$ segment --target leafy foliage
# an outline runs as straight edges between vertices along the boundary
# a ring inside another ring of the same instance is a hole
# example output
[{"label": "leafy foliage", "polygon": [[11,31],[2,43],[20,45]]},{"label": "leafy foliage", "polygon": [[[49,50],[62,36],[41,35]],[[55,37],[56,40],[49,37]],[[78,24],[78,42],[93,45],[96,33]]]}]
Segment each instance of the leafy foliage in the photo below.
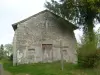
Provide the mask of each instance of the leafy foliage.
[{"label": "leafy foliage", "polygon": [[3,59],[7,58],[12,54],[12,50],[13,48],[12,44],[7,44],[5,45],[1,44],[0,49],[0,60]]},{"label": "leafy foliage", "polygon": [[12,44],[5,44],[5,46],[4,46],[8,56],[10,56],[11,55],[13,51],[13,47]]},{"label": "leafy foliage", "polygon": [[0,49],[0,61],[4,56],[4,48],[3,44],[1,44]]},{"label": "leafy foliage", "polygon": [[99,54],[97,49],[92,42],[87,44],[81,45],[83,46],[79,48],[78,51],[78,64],[83,67],[95,67],[97,65],[97,61],[100,60],[100,56],[99,58],[100,52]]},{"label": "leafy foliage", "polygon": [[57,14],[65,19],[66,19],[79,26],[81,25],[84,26],[84,33],[89,35],[89,39],[90,41],[94,39],[93,32],[94,22],[98,22],[96,21],[100,22],[100,0],[61,0],[59,1],[51,0],[51,2],[46,2],[45,5],[48,9],[56,14]]},{"label": "leafy foliage", "polygon": [[60,3],[59,1],[51,0],[51,4],[50,2],[46,2],[45,6],[50,10],[59,15],[63,17],[64,18],[68,18],[66,19],[74,21],[78,24],[82,24],[80,25],[86,24],[86,20],[93,18],[92,19],[96,18],[99,22],[100,18],[99,19],[100,15],[100,0],[60,0]]},{"label": "leafy foliage", "polygon": [[97,66],[100,59],[100,51],[97,46],[98,46],[98,41],[99,41],[96,33],[95,36],[96,36],[94,41],[88,41],[88,37],[87,39],[88,34],[86,37],[86,34],[82,40],[82,43],[78,49],[77,51],[78,63],[80,65],[84,67],[93,67]]}]

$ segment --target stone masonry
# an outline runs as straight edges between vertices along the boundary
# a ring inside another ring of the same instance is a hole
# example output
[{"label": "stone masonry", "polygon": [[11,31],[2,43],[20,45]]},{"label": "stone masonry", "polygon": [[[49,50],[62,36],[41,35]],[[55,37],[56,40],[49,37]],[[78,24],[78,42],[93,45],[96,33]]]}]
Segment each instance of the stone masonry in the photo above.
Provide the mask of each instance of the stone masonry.
[{"label": "stone masonry", "polygon": [[[63,56],[64,60],[68,62],[73,62],[74,64],[77,60],[76,55],[76,48],[75,50],[76,40],[73,31],[73,30],[77,28],[74,25],[67,21],[63,19],[51,12],[47,10],[45,10],[41,12],[28,18],[21,21],[12,25],[15,32],[13,42],[13,62],[14,66],[17,62],[17,64],[31,63],[44,62],[48,62],[57,61],[61,59],[61,49],[63,52]],[[64,25],[65,23],[65,27],[63,27]]]}]

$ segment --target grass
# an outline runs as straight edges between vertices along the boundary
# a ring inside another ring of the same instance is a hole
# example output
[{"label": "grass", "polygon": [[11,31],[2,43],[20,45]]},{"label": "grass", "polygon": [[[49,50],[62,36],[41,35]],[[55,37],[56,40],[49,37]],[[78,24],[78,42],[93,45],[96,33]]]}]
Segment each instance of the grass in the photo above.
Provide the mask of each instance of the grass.
[{"label": "grass", "polygon": [[12,64],[13,63],[9,62],[4,63],[3,61],[3,65],[5,70],[11,72],[13,75],[22,73],[32,75],[100,75],[100,68],[99,67],[97,68],[88,69],[88,68],[83,69],[85,68],[81,68],[74,64],[68,63],[64,63],[64,69],[62,72],[61,67],[61,66],[60,62],[46,63],[41,63],[29,64],[25,64],[16,66],[12,66]]}]

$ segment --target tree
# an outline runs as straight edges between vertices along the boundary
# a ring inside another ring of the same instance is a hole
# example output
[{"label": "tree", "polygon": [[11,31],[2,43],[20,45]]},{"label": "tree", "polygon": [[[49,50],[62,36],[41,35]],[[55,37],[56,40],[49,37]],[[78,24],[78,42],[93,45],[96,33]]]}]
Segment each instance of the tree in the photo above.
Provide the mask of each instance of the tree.
[{"label": "tree", "polygon": [[13,48],[12,44],[6,44],[5,47],[5,51],[6,51],[8,56],[10,56],[12,53]]},{"label": "tree", "polygon": [[100,27],[98,30],[94,32],[95,38],[96,39],[95,42],[93,41],[87,43],[86,41],[88,41],[88,38],[83,38],[86,37],[88,36],[86,35],[82,35],[84,36],[80,39],[82,39],[81,43],[78,48],[77,50],[78,64],[81,66],[86,67],[90,68],[88,67],[93,67],[98,66],[98,65],[100,61],[99,62],[100,58]]},{"label": "tree", "polygon": [[4,55],[4,48],[3,44],[1,44],[0,49],[0,61],[3,57]]},{"label": "tree", "polygon": [[61,0],[59,1],[51,0],[51,2],[46,2],[45,5],[49,10],[60,16],[65,19],[66,19],[71,22],[77,25],[77,26],[81,26],[80,25],[84,26],[83,28],[85,35],[88,34],[89,41],[93,41],[94,39],[94,33],[93,29],[95,21],[96,22],[100,22],[100,0]]}]

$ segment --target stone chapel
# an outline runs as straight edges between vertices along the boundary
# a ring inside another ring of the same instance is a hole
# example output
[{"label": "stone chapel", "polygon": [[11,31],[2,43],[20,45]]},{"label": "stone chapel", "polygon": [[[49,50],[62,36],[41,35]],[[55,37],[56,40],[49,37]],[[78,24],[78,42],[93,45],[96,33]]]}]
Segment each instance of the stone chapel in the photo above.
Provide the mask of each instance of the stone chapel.
[{"label": "stone chapel", "polygon": [[36,14],[21,21],[16,23],[12,24],[12,26],[14,30],[13,47],[13,64],[21,64],[30,63],[47,62],[51,62],[61,60],[61,55],[63,55],[63,59],[67,62],[70,62],[75,63],[77,61],[76,52],[76,41],[73,30],[77,29],[77,27],[68,21],[64,19],[59,16],[58,16],[52,12],[49,11],[49,10],[45,10]]}]

